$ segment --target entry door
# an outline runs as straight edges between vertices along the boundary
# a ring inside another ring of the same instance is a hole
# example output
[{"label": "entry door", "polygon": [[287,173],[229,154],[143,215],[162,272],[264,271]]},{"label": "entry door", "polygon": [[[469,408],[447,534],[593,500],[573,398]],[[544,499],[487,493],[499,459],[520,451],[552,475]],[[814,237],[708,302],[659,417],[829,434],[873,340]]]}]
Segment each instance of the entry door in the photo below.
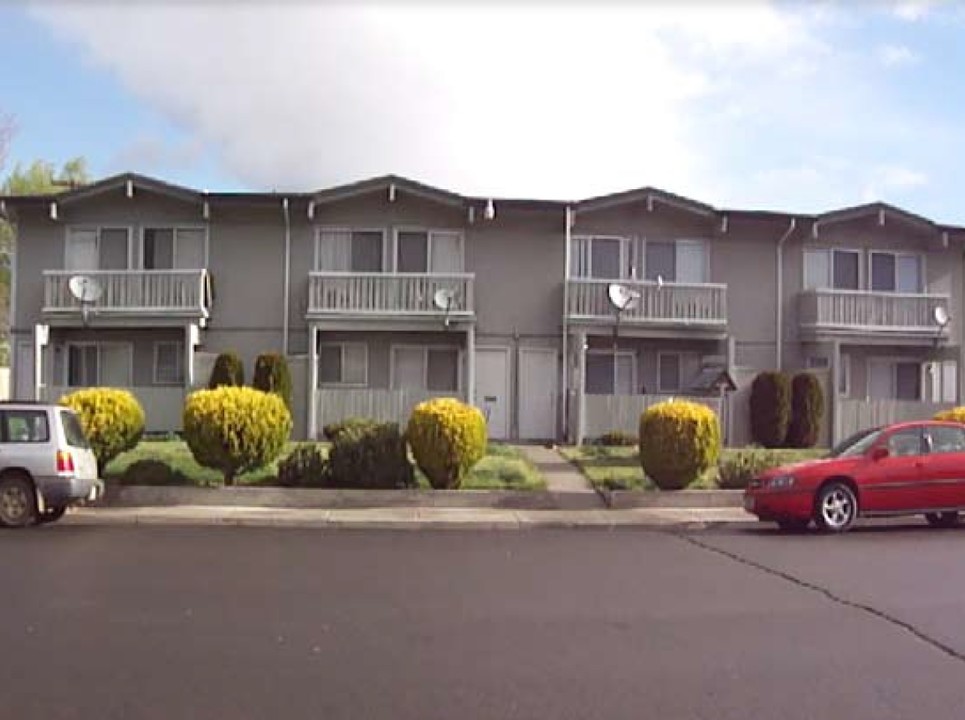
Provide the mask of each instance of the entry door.
[{"label": "entry door", "polygon": [[557,382],[558,368],[556,349],[536,348],[523,348],[520,352],[520,359],[518,391],[519,423],[519,431],[520,439],[531,440],[547,440],[556,438],[557,396],[558,386]]},{"label": "entry door", "polygon": [[475,405],[481,409],[487,420],[489,439],[508,439],[510,430],[509,391],[509,352],[507,348],[478,348],[476,352],[476,374]]}]

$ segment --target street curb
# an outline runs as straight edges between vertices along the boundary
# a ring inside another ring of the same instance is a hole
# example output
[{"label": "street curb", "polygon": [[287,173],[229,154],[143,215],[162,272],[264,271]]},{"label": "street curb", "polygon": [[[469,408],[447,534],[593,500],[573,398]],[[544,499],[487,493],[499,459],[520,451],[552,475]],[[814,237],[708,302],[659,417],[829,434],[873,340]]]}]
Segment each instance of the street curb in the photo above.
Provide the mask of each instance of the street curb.
[{"label": "street curb", "polygon": [[101,506],[117,508],[199,506],[260,507],[282,509],[330,509],[431,507],[441,508],[564,510],[589,510],[602,508],[600,497],[593,491],[580,492],[489,490],[438,490],[416,489],[378,490],[258,487],[221,487],[217,488],[152,486],[109,486]]},{"label": "street curb", "polygon": [[658,490],[615,490],[599,489],[598,492],[607,506],[612,509],[651,508],[697,509],[702,508],[742,508],[743,490],[725,490],[721,489],[664,491]]},{"label": "street curb", "polygon": [[672,530],[676,529],[693,530],[724,526],[755,525],[757,521],[751,521],[731,511],[710,508],[682,510],[626,510],[622,511],[482,510],[451,508],[382,508],[337,510],[285,509],[221,506],[169,506],[132,508],[74,508],[56,525],[81,526],[193,526],[392,530],[450,529],[455,530],[512,530],[576,528],[617,529],[630,528]]}]

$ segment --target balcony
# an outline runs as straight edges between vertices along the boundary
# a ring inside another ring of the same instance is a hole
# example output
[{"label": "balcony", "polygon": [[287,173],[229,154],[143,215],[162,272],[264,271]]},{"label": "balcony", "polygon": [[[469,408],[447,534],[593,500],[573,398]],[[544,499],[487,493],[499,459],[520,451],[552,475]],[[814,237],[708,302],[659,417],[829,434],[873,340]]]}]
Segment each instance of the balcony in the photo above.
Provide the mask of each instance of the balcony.
[{"label": "balcony", "polygon": [[847,334],[923,336],[929,339],[934,338],[940,329],[935,320],[934,313],[936,307],[949,308],[950,298],[944,295],[908,294],[832,289],[805,290],[799,297],[799,315],[802,332],[813,334]]},{"label": "balcony", "polygon": [[[309,276],[309,298],[307,314],[309,318],[358,316],[387,318],[398,317],[470,319],[474,316],[474,274],[372,273],[334,272],[311,272]],[[450,302],[448,308],[435,302],[440,289],[447,291]]]},{"label": "balcony", "polygon": [[151,316],[208,319],[212,294],[209,273],[204,269],[194,270],[115,270],[69,271],[53,270],[43,271],[44,293],[43,313],[48,316],[69,315],[81,315],[82,304],[70,291],[69,282],[72,277],[82,275],[93,279],[99,289],[98,297],[90,305],[91,316],[101,318],[143,318]]},{"label": "balcony", "polygon": [[[620,283],[639,294],[639,299],[620,314],[620,325],[646,327],[688,328],[724,331],[727,325],[727,287],[723,284],[691,284],[625,280]],[[567,311],[570,321],[601,322],[614,321],[616,314],[608,294],[608,288],[612,281],[593,279],[570,279]]]}]

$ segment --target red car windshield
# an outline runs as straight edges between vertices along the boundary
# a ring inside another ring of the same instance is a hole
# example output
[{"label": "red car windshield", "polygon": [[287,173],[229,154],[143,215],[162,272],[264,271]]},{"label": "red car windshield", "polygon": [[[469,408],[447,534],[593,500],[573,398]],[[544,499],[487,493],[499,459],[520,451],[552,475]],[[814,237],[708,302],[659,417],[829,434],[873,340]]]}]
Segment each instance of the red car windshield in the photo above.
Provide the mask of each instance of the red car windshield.
[{"label": "red car windshield", "polygon": [[840,443],[829,453],[829,457],[833,458],[858,456],[864,454],[868,449],[880,436],[882,432],[882,428],[870,428],[859,432],[849,437]]}]

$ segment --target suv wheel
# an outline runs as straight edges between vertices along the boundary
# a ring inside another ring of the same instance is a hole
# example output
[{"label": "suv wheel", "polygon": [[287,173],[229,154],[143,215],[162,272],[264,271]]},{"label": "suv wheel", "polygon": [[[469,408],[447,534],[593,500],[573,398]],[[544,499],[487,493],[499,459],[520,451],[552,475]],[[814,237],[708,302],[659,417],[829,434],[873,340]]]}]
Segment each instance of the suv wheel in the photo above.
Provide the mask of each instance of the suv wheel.
[{"label": "suv wheel", "polygon": [[0,524],[11,527],[23,527],[33,523],[37,514],[34,490],[30,482],[22,476],[8,476],[0,479]]}]

